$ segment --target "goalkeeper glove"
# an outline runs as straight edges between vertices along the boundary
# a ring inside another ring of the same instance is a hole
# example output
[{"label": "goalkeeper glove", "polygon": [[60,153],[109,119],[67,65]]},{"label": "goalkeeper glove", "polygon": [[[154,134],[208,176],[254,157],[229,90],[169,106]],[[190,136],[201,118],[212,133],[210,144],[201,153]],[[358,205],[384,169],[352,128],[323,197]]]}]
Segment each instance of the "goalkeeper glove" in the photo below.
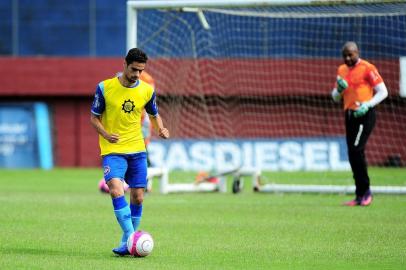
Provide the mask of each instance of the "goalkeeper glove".
[{"label": "goalkeeper glove", "polygon": [[348,87],[348,85],[347,81],[339,76],[337,76],[337,89],[338,93],[342,94],[341,93]]},{"label": "goalkeeper glove", "polygon": [[359,118],[357,117],[361,117],[363,116],[367,113],[371,106],[366,102],[360,105],[356,111],[354,111],[354,117]]}]

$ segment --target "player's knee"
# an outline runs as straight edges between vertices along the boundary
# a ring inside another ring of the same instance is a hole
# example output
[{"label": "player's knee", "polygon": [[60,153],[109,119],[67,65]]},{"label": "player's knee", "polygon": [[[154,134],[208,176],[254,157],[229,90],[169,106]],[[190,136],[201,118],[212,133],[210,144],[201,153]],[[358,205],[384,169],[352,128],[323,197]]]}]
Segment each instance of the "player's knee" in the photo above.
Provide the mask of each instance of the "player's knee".
[{"label": "player's knee", "polygon": [[130,197],[132,197],[131,199],[132,203],[139,205],[141,205],[143,202],[143,198],[144,200],[143,194],[134,194]]},{"label": "player's knee", "polygon": [[141,205],[143,202],[143,198],[144,200],[143,196],[137,196],[134,201],[135,203],[136,204]]},{"label": "player's knee", "polygon": [[116,198],[122,196],[124,196],[124,192],[122,190],[118,189],[110,189],[110,193],[111,197]]},{"label": "player's knee", "polygon": [[111,197],[116,198],[124,195],[124,191],[122,186],[121,183],[121,182],[113,180],[109,181],[108,180],[107,185],[108,185]]}]

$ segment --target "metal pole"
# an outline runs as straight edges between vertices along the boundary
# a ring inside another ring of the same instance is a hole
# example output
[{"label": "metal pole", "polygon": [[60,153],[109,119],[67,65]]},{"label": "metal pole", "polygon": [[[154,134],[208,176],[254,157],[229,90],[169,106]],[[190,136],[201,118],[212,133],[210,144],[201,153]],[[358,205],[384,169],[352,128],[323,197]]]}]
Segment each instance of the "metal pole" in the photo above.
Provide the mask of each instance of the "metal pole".
[{"label": "metal pole", "polygon": [[129,6],[129,2],[127,2],[127,51],[131,49],[132,48],[137,47],[137,11],[135,7],[130,5]]}]

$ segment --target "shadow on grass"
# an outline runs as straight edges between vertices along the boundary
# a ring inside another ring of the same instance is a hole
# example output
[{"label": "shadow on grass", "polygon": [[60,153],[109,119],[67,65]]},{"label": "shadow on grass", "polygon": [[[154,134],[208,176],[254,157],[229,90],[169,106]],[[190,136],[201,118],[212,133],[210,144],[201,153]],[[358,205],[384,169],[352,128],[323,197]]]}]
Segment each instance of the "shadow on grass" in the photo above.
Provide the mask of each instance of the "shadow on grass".
[{"label": "shadow on grass", "polygon": [[119,256],[112,253],[111,254],[107,252],[102,254],[96,253],[85,253],[82,251],[78,252],[78,251],[71,252],[64,250],[59,250],[40,248],[18,247],[14,247],[5,249],[4,247],[0,249],[0,254],[8,255],[6,254],[13,255],[11,254],[18,255],[30,255],[53,256],[58,256],[81,257],[91,258],[95,259],[100,258],[106,258],[107,253],[109,258],[116,259],[114,258],[123,259],[144,259],[144,257],[124,256]]},{"label": "shadow on grass", "polygon": [[66,252],[65,252],[61,250],[60,251],[56,250],[39,248],[16,247],[14,247],[5,249],[4,247],[0,249],[0,253],[5,254],[11,254],[30,255],[56,255],[54,256],[66,255]]}]

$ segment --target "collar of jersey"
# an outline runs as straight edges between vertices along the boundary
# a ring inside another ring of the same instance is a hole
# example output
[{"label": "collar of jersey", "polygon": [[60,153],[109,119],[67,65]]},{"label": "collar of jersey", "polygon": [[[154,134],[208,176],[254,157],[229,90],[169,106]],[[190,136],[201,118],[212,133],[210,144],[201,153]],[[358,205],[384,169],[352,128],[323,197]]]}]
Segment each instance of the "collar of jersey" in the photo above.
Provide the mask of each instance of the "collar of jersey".
[{"label": "collar of jersey", "polygon": [[122,87],[129,88],[134,88],[138,86],[140,82],[140,80],[137,80],[132,86],[128,87],[123,86],[120,82],[119,80],[119,76],[116,77],[119,83]]},{"label": "collar of jersey", "polygon": [[138,86],[140,82],[140,80],[138,80],[131,86],[126,88],[134,88]]}]

